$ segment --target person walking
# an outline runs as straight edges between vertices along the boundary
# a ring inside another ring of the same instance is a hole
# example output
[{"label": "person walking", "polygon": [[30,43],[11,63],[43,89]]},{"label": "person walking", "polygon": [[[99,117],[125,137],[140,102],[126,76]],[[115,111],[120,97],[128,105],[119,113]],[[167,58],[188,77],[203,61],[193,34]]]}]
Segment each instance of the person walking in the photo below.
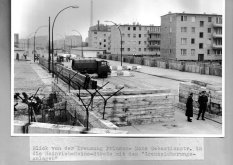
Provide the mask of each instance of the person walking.
[{"label": "person walking", "polygon": [[193,116],[193,93],[190,93],[187,99],[186,106],[186,111],[185,115],[187,116],[187,120],[188,122],[192,122],[191,116],[192,118]]},{"label": "person walking", "polygon": [[207,106],[208,98],[206,94],[206,91],[202,91],[199,96],[198,100],[199,106],[199,111],[197,119],[198,121],[200,117],[202,114],[202,120],[205,120],[204,116],[205,114],[205,110],[206,112]]}]

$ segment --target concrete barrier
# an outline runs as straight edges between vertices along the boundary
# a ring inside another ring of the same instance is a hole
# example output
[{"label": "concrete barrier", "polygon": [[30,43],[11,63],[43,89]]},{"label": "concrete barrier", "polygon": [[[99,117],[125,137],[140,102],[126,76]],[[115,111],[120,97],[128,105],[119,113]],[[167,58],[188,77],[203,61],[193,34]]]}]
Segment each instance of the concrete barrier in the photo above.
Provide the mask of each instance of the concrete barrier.
[{"label": "concrete barrier", "polygon": [[[29,126],[28,124],[27,131],[28,129],[28,134],[127,134],[128,132],[129,131],[118,130],[106,129],[96,128],[92,128],[88,130],[86,130],[86,128],[78,126],[63,125],[57,124],[43,123],[35,122],[31,122]],[[25,134],[25,132],[24,130],[28,123],[15,120],[14,123],[14,133],[17,134]]]}]

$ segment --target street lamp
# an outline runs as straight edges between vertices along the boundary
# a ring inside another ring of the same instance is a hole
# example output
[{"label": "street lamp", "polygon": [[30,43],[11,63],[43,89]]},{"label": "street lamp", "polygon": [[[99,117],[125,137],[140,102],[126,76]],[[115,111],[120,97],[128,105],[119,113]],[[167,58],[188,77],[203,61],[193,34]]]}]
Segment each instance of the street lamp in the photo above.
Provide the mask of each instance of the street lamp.
[{"label": "street lamp", "polygon": [[80,35],[81,39],[81,55],[83,59],[83,51],[82,40],[82,36],[80,32],[76,30],[71,30],[75,32],[76,32]]},{"label": "street lamp", "polygon": [[105,22],[109,22],[114,24],[118,29],[120,33],[120,39],[121,39],[120,43],[121,49],[120,47],[121,57],[121,67],[122,65],[122,34],[120,29],[120,25],[119,25],[112,21],[103,21]]},{"label": "street lamp", "polygon": [[56,19],[61,12],[69,8],[80,8],[77,6],[69,6],[67,7],[66,7],[59,11],[55,17],[52,25],[52,71],[53,69],[52,73],[52,77],[54,77],[54,52],[53,37],[53,32],[54,26]]},{"label": "street lamp", "polygon": [[39,30],[40,29],[44,27],[48,27],[46,26],[41,26],[39,27],[38,27],[34,34],[34,63],[35,61],[35,52],[36,54],[35,49],[35,40],[36,34]]}]

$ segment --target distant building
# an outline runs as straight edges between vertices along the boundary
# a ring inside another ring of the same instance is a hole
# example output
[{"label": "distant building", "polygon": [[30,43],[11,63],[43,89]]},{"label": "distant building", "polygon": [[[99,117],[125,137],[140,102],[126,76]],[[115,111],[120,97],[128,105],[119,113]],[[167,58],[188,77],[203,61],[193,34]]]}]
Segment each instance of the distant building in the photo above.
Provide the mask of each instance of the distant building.
[{"label": "distant building", "polygon": [[203,14],[181,13],[168,13],[168,14],[161,16],[161,57],[168,58],[166,59],[187,60],[201,61],[208,60],[222,60],[222,15],[212,14]]},{"label": "distant building", "polygon": [[99,24],[99,21],[98,24],[89,28],[88,35],[88,47],[91,47],[99,49],[103,49],[107,51],[108,52],[110,52],[110,47],[111,37],[110,39],[111,31],[110,33],[111,27],[107,25]]},{"label": "distant building", "polygon": [[[160,26],[152,26],[154,25],[146,26],[142,25],[133,23],[135,24],[129,25],[120,25],[119,27],[122,34],[122,54],[125,55],[155,55],[159,56],[160,54]],[[120,40],[120,34],[119,30],[116,26],[112,26],[111,29],[111,54],[120,54],[121,43]]]}]

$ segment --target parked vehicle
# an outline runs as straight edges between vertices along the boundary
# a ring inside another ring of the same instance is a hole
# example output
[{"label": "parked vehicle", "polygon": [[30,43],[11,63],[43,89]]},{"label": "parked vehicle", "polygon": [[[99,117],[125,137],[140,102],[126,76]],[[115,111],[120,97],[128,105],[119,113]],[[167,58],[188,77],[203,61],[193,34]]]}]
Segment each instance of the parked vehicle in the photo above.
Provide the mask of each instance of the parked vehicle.
[{"label": "parked vehicle", "polygon": [[107,78],[108,74],[110,74],[111,71],[107,61],[103,60],[89,59],[76,59],[72,60],[72,69],[77,71],[83,74],[89,73],[87,74],[92,74],[96,73],[97,74],[99,78]]}]

